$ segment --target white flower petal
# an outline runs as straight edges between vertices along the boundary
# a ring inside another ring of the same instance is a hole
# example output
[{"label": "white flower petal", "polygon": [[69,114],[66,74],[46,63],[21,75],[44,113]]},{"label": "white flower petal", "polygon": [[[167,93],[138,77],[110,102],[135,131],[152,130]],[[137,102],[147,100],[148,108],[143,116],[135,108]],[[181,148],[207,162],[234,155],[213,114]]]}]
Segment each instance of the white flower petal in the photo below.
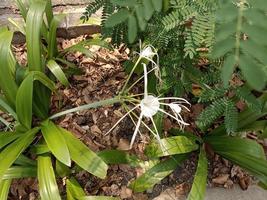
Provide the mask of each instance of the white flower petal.
[{"label": "white flower petal", "polygon": [[158,100],[159,99],[151,95],[149,95],[143,99],[140,104],[141,108],[141,111],[144,116],[149,118],[153,116],[158,112],[160,108],[160,104]]},{"label": "white flower petal", "polygon": [[174,113],[179,114],[180,113],[182,109],[181,108],[178,104],[170,103],[169,105],[173,112],[176,112]]},{"label": "white flower petal", "polygon": [[132,147],[136,137],[139,130],[139,128],[141,124],[143,116],[141,112],[141,115],[139,117],[135,130],[131,140],[130,146],[130,150]]}]

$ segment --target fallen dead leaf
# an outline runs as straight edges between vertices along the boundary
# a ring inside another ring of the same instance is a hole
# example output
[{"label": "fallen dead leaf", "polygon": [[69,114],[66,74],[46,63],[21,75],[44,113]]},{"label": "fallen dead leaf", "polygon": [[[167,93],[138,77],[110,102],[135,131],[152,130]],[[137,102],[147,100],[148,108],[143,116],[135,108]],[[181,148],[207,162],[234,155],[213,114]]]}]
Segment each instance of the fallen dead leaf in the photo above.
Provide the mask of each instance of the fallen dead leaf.
[{"label": "fallen dead leaf", "polygon": [[223,185],[226,183],[229,177],[229,174],[225,174],[221,175],[217,177],[212,179],[212,182],[216,184]]},{"label": "fallen dead leaf", "polygon": [[122,138],[119,140],[118,147],[117,149],[120,150],[129,150],[130,144],[128,140]]}]

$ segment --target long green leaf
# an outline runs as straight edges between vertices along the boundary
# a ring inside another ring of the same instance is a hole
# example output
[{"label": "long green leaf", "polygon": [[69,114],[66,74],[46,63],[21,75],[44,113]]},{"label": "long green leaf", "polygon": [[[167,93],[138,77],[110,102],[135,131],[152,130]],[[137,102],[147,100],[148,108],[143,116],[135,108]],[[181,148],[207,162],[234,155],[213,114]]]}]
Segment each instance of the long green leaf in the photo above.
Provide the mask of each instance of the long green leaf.
[{"label": "long green leaf", "polygon": [[52,59],[52,58],[56,57],[57,53],[57,44],[56,37],[57,29],[61,21],[64,19],[65,15],[58,15],[54,17],[53,18],[50,25],[48,39],[48,59]]},{"label": "long green leaf", "polygon": [[14,164],[19,165],[26,167],[31,167],[29,166],[33,167],[36,167],[37,164],[35,160],[33,160],[22,154],[18,157],[18,158],[14,163]]},{"label": "long green leaf", "polygon": [[140,160],[136,157],[138,156],[131,155],[123,151],[117,150],[106,150],[99,152],[97,155],[102,159],[108,164],[128,164],[132,166],[137,166],[140,162]]},{"label": "long green leaf", "polygon": [[10,179],[17,179],[21,178],[36,177],[37,175],[37,168],[35,167],[23,167],[19,166],[21,167],[10,167],[6,172],[3,177],[3,180]]},{"label": "long green leaf", "polygon": [[197,169],[192,187],[192,188],[187,199],[188,200],[204,200],[205,196],[207,180],[208,170],[208,163],[205,152],[202,148],[200,151],[198,164]]},{"label": "long green leaf", "polygon": [[102,106],[111,105],[115,103],[117,103],[121,101],[118,97],[114,97],[116,98],[107,99],[96,102],[95,102],[88,104],[76,107],[77,108],[68,109],[70,110],[63,111],[59,113],[53,115],[48,119],[54,119],[65,115],[71,113],[78,112],[84,110],[95,108]]},{"label": "long green leaf", "polygon": [[[82,52],[84,48],[90,46],[94,45],[98,46],[112,50],[112,49],[109,43],[104,40],[102,40],[98,38],[93,38],[95,39],[88,39],[80,42],[65,49],[60,53],[59,57],[60,57],[69,52],[75,52],[81,50]],[[92,53],[87,49],[85,49],[91,53],[88,53],[92,55]]]},{"label": "long green leaf", "polygon": [[33,84],[34,78],[32,74],[29,74],[24,80],[21,84],[19,88],[17,93],[16,104],[17,113],[19,122],[26,128],[29,130],[31,128],[32,122],[32,106],[33,88]]},{"label": "long green leaf", "polygon": [[267,184],[267,163],[266,159],[259,159],[258,157],[244,154],[241,152],[223,152],[217,151],[218,154],[243,168],[247,170],[255,176],[260,180],[265,180],[265,184]]},{"label": "long green leaf", "polygon": [[45,10],[46,4],[44,1],[34,1],[30,6],[30,7],[27,14],[26,25],[26,36],[27,52],[27,56],[28,66],[30,71],[44,71],[42,64],[41,51],[41,30],[43,23],[43,15]]},{"label": "long green leaf", "polygon": [[14,119],[17,120],[17,115],[13,108],[7,103],[6,102],[3,98],[0,97],[0,110],[2,108],[8,113],[13,116]]},{"label": "long green leaf", "polygon": [[76,198],[80,196],[84,196],[86,195],[85,193],[75,178],[71,177],[70,179],[67,179],[66,184],[67,196],[67,200],[75,200],[78,199]]},{"label": "long green leaf", "polygon": [[30,144],[33,140],[35,135],[39,130],[39,127],[32,129],[27,132],[22,136],[5,148],[0,154],[0,164],[1,162],[0,169],[0,180],[8,169],[15,161],[19,156]]},{"label": "long green leaf", "polygon": [[106,177],[108,167],[105,162],[92,151],[78,139],[74,137],[71,133],[66,130],[62,128],[61,129],[62,133],[67,143],[70,152],[71,158],[74,162],[78,164],[80,167],[94,175],[102,179]]},{"label": "long green leaf", "polygon": [[72,165],[71,164],[70,154],[65,140],[60,130],[52,121],[46,120],[46,121],[42,123],[42,125],[41,130],[45,140],[48,147],[56,158],[61,162],[68,166]]},{"label": "long green leaf", "polygon": [[63,85],[67,87],[68,85],[69,87],[69,82],[63,71],[57,62],[53,60],[49,60],[47,64],[47,66],[52,73]]},{"label": "long green leaf", "polygon": [[51,26],[52,21],[54,18],[52,7],[52,1],[51,0],[47,0],[46,9],[45,9],[47,21],[48,22],[48,26],[52,27]]},{"label": "long green leaf", "polygon": [[49,79],[44,73],[36,71],[32,72],[29,73],[32,74],[33,74],[34,80],[34,81],[37,80],[40,82],[50,90],[53,91],[55,91],[56,87],[54,82]]},{"label": "long green leaf", "polygon": [[33,108],[35,115],[44,120],[45,118],[46,120],[48,114],[50,102],[50,97],[51,91],[53,91],[55,90],[55,86],[54,82],[49,79],[44,73],[36,71],[33,71],[29,73],[32,74],[33,74],[34,80],[38,80],[40,82],[35,82],[34,85],[34,95]]},{"label": "long green leaf", "polygon": [[265,154],[263,149],[261,145],[259,145],[256,141],[248,139],[244,139],[237,137],[226,136],[222,137],[216,136],[210,136],[205,138],[205,142],[209,143],[212,147],[214,151],[225,152],[242,152],[242,154],[256,157],[260,159],[265,158]]},{"label": "long green leaf", "polygon": [[1,180],[0,183],[0,199],[3,200],[7,200],[9,191],[9,189],[11,185],[12,180]]},{"label": "long green leaf", "polygon": [[59,200],[61,199],[57,185],[53,168],[50,156],[48,155],[39,155],[37,159],[38,163],[38,170],[37,175],[38,173],[38,179],[40,195],[42,200]]},{"label": "long green leaf", "polygon": [[0,132],[0,149],[2,148],[16,139],[22,135],[21,133],[9,132]]},{"label": "long green leaf", "polygon": [[119,200],[119,198],[104,196],[86,196],[82,197],[79,197],[78,200]]},{"label": "long green leaf", "polygon": [[170,156],[168,155],[182,154],[194,151],[198,149],[200,147],[199,146],[196,142],[196,141],[188,137],[182,136],[172,136],[174,137],[170,137],[162,139],[161,140],[162,147],[159,143],[154,143],[148,147],[147,151],[149,151],[149,155],[155,157]]},{"label": "long green leaf", "polygon": [[147,171],[142,175],[132,182],[130,186],[135,192],[143,192],[148,189],[152,188],[155,184],[159,182],[174,171],[177,167],[178,166],[186,159],[187,155],[185,154],[180,154],[182,155],[177,155],[166,160],[156,165]]},{"label": "long green leaf", "polygon": [[17,85],[15,81],[15,78],[12,72],[12,67],[10,66],[14,64],[15,63],[10,63],[10,47],[13,35],[13,33],[9,31],[4,31],[0,33],[0,61],[1,61],[0,65],[0,69],[1,73],[0,74],[0,87],[4,94],[8,104],[14,109],[15,107],[17,89],[18,89]]},{"label": "long green leaf", "polygon": [[20,11],[20,13],[24,19],[25,20],[26,20],[26,16],[27,16],[28,9],[25,3],[21,0],[16,0],[16,3]]}]

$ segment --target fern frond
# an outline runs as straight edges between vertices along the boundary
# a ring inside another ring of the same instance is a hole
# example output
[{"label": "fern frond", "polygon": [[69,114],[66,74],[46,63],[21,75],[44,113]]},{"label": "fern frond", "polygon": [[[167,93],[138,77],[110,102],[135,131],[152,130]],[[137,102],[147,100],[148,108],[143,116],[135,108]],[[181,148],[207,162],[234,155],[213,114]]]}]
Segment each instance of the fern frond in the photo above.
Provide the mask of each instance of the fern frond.
[{"label": "fern frond", "polygon": [[90,3],[86,8],[84,13],[82,15],[81,20],[83,20],[83,22],[88,21],[92,14],[96,13],[96,11],[97,11],[102,7],[103,7],[106,1],[107,0],[95,0],[95,1]]},{"label": "fern frond", "polygon": [[233,101],[229,100],[226,103],[224,115],[224,121],[226,130],[228,134],[232,134],[233,133],[237,130],[238,124],[238,112],[236,107]]},{"label": "fern frond", "polygon": [[196,123],[199,128],[204,129],[208,127],[217,119],[223,115],[227,103],[227,99],[223,98],[220,98],[215,101],[210,105],[202,112],[198,118]]},{"label": "fern frond", "polygon": [[206,88],[204,89],[199,97],[199,102],[208,102],[213,101],[224,96],[227,90],[221,87],[219,88],[215,87],[217,88],[211,89],[213,88]]}]

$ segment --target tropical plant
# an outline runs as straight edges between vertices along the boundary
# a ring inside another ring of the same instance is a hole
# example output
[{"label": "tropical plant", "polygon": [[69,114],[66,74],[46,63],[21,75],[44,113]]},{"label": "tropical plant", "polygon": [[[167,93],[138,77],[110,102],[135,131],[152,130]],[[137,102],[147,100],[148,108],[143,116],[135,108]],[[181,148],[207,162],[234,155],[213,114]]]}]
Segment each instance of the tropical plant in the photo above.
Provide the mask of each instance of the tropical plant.
[{"label": "tropical plant", "polygon": [[[208,145],[214,152],[247,170],[260,181],[260,185],[266,188],[267,162],[262,146],[255,141],[242,137],[249,131],[254,131],[258,133],[258,137],[262,138],[266,137],[266,123],[264,119],[266,115],[266,95],[263,90],[266,85],[266,43],[264,37],[267,30],[265,24],[267,3],[263,0],[225,0],[221,1],[203,0],[198,1],[184,0],[168,0],[162,1],[163,9],[159,12],[154,12],[146,21],[146,25],[142,30],[142,23],[129,25],[126,30],[128,17],[120,18],[120,13],[137,7],[144,2],[140,1],[133,5],[128,5],[128,0],[124,5],[116,6],[117,1],[96,1],[91,5],[89,5],[84,19],[103,6],[103,37],[111,37],[113,43],[127,42],[134,53],[138,46],[133,38],[140,38],[146,43],[154,46],[160,58],[159,62],[161,79],[155,88],[156,75],[149,75],[149,92],[163,96],[171,94],[177,97],[185,95],[191,99],[190,104],[201,103],[205,106],[204,111],[200,114],[196,123],[199,129],[198,134],[204,137],[195,136],[195,134],[173,129],[170,133],[171,137],[164,138],[158,143],[152,142],[147,149],[147,156],[155,161],[145,173],[134,181],[130,186],[137,192],[142,192],[150,188],[167,176],[180,164],[186,159],[190,152],[199,152],[199,160],[195,177],[188,199],[204,199],[206,185],[207,169],[208,160],[204,149]],[[134,62],[138,59],[133,55],[133,62],[125,62],[125,69],[129,72],[135,68]],[[235,104],[241,101],[248,106],[241,113]],[[157,117],[156,125],[160,134],[160,129],[162,122],[162,117]],[[106,31],[109,26],[113,27],[112,31]],[[161,162],[159,158],[169,156]],[[134,30],[132,35],[128,34],[129,30]],[[162,147],[163,143],[166,148],[166,153]],[[137,69],[133,72],[140,75]],[[136,30],[140,30],[136,36]]]},{"label": "tropical plant", "polygon": [[[86,40],[81,42],[62,51],[57,50],[56,35],[57,27],[64,16],[54,16],[52,10],[51,1],[30,1],[26,4],[20,0],[16,0],[22,15],[25,20],[25,26],[20,26],[20,30],[25,33],[27,49],[27,66],[21,66],[16,60],[11,49],[11,42],[14,34],[6,28],[2,28],[0,32],[0,71],[1,69],[0,80],[1,95],[0,98],[0,109],[13,117],[14,121],[11,124],[1,117],[1,121],[7,126],[8,131],[0,133],[0,199],[7,199],[10,186],[12,179],[30,177],[38,177],[39,189],[41,199],[61,199],[55,178],[63,173],[72,176],[69,169],[73,161],[82,169],[102,179],[106,177],[108,167],[101,157],[92,151],[71,133],[53,123],[49,118],[50,97],[52,93],[57,94],[55,83],[55,78],[59,80],[63,85],[68,86],[69,82],[59,63],[70,65],[68,61],[64,59],[64,55],[69,52],[80,51],[88,55],[93,55],[85,46],[97,45],[109,48],[107,43],[98,39]],[[85,197],[84,192],[81,196],[76,197],[76,191],[70,187],[68,191],[68,199],[86,199],[93,198],[97,199],[97,197]],[[54,170],[54,158],[56,163],[55,167],[57,174]],[[33,157],[37,157],[36,160],[32,160]],[[74,181],[73,178],[68,182]]]}]

